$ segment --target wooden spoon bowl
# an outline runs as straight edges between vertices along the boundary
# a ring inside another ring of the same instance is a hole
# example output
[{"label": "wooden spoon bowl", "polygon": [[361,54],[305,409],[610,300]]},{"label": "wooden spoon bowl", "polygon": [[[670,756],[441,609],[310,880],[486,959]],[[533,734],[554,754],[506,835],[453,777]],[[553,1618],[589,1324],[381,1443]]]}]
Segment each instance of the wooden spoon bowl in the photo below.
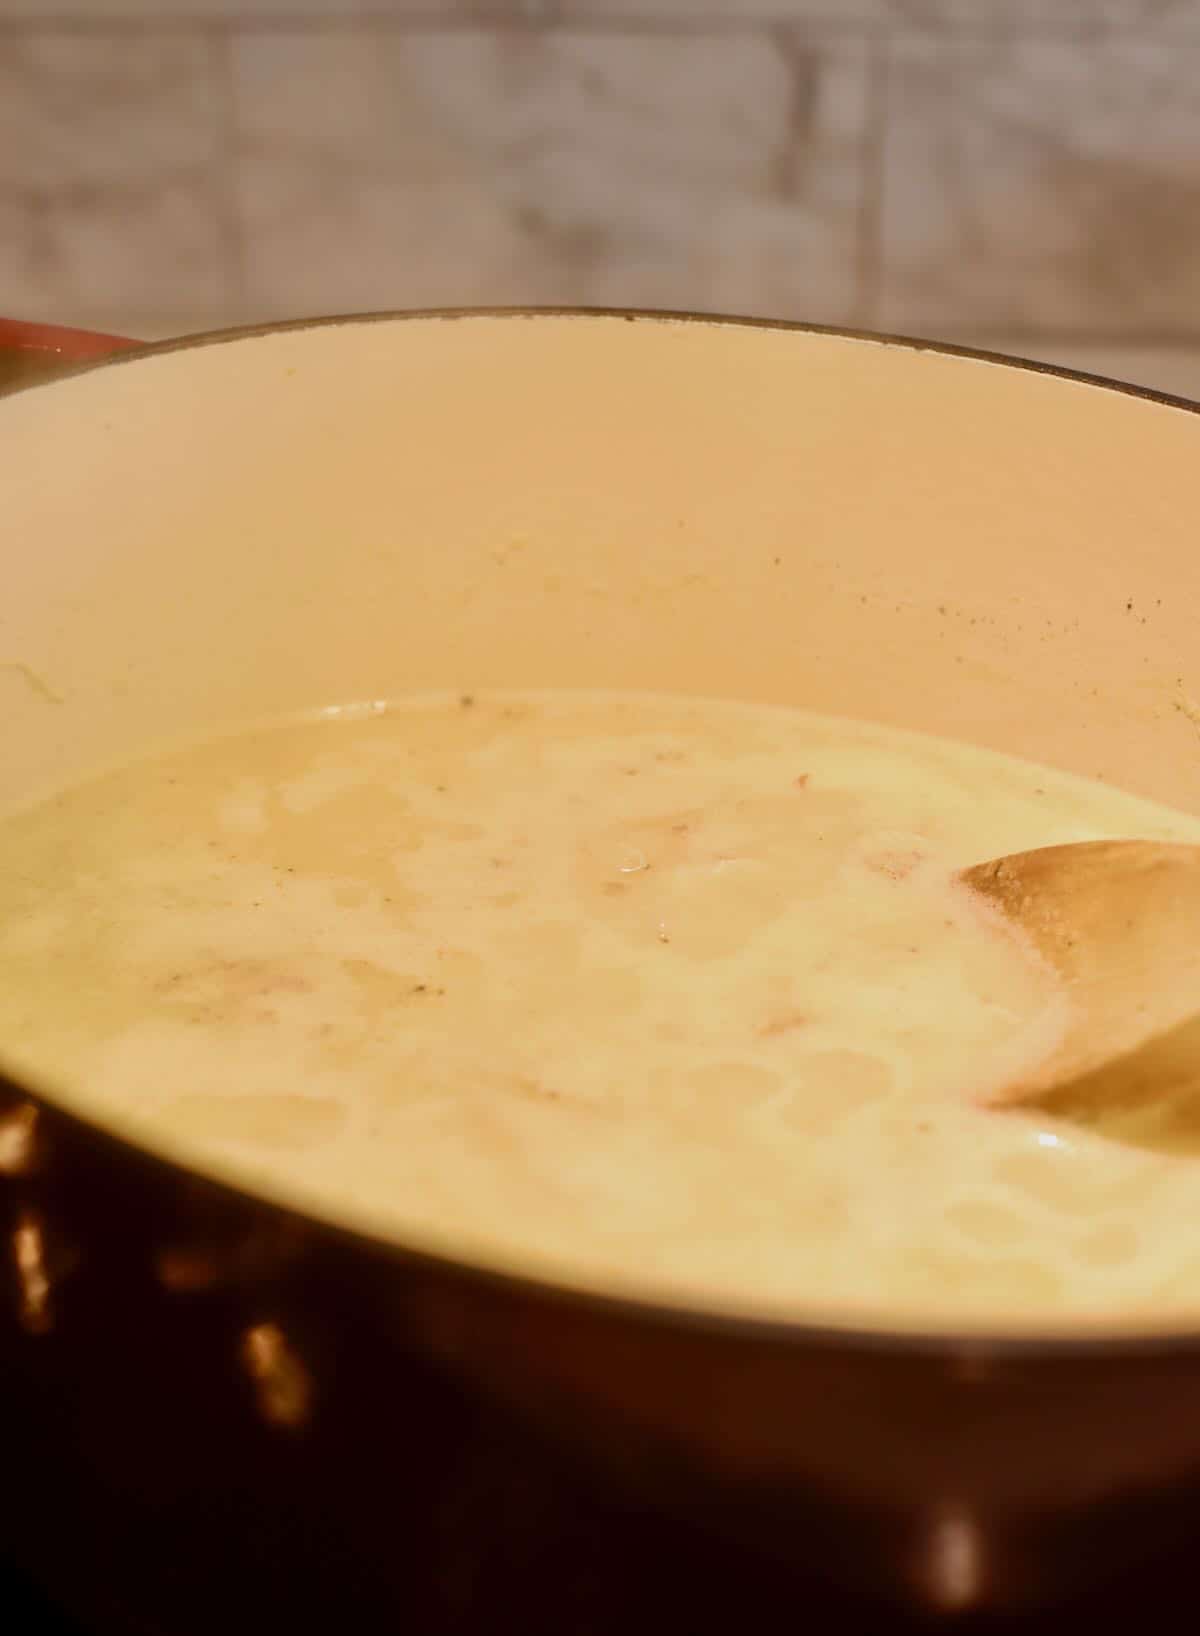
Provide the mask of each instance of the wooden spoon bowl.
[{"label": "wooden spoon bowl", "polygon": [[997,1104],[1019,1103],[1103,1070],[1110,1087],[1113,1071],[1124,1062],[1134,1073],[1132,1058],[1200,1013],[1200,846],[1131,840],[1065,844],[1011,855],[965,869],[959,878],[997,908],[1061,980],[1071,1008],[1060,1045],[1033,1070],[990,1098]]}]

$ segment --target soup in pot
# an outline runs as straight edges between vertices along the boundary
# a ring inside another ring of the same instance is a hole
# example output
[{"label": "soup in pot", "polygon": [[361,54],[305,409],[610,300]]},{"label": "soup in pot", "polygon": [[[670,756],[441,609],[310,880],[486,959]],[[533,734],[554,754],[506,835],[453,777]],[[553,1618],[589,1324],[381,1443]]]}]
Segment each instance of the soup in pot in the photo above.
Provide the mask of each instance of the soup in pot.
[{"label": "soup in pot", "polygon": [[0,821],[0,1054],[8,1066],[135,1138],[354,1227],[591,1287],[734,1309],[916,1324],[1077,1319],[1200,1310],[1200,1162],[1182,1104],[1112,1127],[1069,1106],[993,1109],[987,1097],[1055,1046],[1067,999],[1021,938],[954,877],[963,866],[1019,849],[1104,836],[1200,841],[1200,821],[1100,785],[956,743],[776,707],[632,694],[429,696],[262,727],[114,770]]}]

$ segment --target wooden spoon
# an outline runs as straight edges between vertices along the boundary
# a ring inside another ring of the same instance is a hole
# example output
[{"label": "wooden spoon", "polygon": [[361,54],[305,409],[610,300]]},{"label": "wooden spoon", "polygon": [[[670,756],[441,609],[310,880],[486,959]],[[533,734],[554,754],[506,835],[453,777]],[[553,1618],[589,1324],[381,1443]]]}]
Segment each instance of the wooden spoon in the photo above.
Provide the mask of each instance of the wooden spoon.
[{"label": "wooden spoon", "polygon": [[1010,1083],[989,1099],[994,1104],[1009,1104],[1033,1098],[1133,1054],[1200,1013],[1200,845],[1133,841],[1084,842],[1018,853],[965,869],[959,879],[998,908],[1061,978],[1071,1009],[1059,1046],[1028,1075]]}]

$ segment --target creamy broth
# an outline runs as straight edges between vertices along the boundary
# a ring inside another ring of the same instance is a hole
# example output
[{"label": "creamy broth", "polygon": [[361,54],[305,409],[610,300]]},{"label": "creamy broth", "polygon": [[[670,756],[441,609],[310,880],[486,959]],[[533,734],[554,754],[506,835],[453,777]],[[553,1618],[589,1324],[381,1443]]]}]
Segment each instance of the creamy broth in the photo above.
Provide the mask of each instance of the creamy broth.
[{"label": "creamy broth", "polygon": [[379,711],[333,713],[192,747],[104,776],[0,822],[0,1058],[110,1124],[338,1221],[585,1285],[731,1308],[913,1323],[1012,1322],[1200,1311],[1200,1120],[1186,1105],[1112,1129],[1072,1108],[990,1111],[986,1094],[1054,1046],[1067,1004],[1051,975],[953,876],[957,868],[1010,850],[1109,835],[1200,841],[1200,822],[1101,786],[973,748],[795,711],[628,693],[419,698]]}]

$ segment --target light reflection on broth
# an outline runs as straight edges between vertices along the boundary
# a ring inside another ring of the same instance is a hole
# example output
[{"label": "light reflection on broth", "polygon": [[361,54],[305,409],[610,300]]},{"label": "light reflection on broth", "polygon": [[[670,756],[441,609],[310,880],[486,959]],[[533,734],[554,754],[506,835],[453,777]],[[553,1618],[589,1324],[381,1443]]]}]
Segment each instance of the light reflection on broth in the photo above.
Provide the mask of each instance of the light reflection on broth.
[{"label": "light reflection on broth", "polygon": [[1200,822],[1104,788],[967,747],[794,711],[636,695],[437,697],[292,723],[196,747],[110,774],[0,824],[0,1052],[13,1067],[70,1090],[110,1121],[323,1211],[398,1237],[449,1243],[583,1284],[747,1308],[949,1322],[1200,1310],[1200,1096],[1192,1096],[1200,1034],[1174,1042],[1167,1101],[1144,1085],[1052,1098],[1036,1111],[988,1112],[981,1098],[1054,1044],[1066,1004],[1051,976],[952,876],[959,867],[1000,853],[1098,835],[1200,840]]}]

